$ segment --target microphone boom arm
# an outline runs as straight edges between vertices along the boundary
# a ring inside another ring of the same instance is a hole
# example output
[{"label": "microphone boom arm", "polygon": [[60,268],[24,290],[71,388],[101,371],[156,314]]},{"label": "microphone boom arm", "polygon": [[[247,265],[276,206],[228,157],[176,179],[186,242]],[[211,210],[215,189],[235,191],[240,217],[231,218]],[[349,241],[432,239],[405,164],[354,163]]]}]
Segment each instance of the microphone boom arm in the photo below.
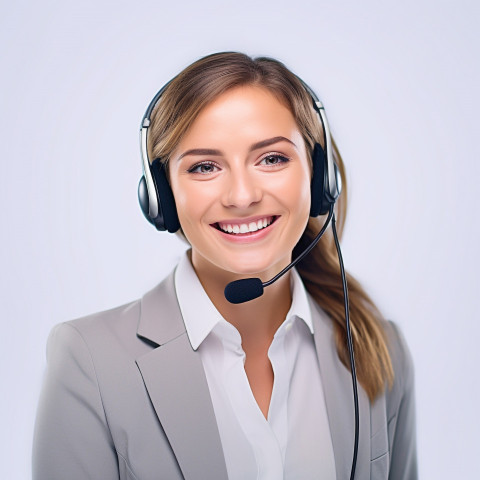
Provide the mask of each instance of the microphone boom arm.
[{"label": "microphone boom arm", "polygon": [[320,231],[309,246],[296,258],[287,266],[274,277],[267,281],[262,283],[263,287],[269,286],[277,280],[283,275],[291,268],[301,261],[317,244],[320,239],[323,235],[329,224],[333,215],[334,204],[332,203],[325,223]]}]

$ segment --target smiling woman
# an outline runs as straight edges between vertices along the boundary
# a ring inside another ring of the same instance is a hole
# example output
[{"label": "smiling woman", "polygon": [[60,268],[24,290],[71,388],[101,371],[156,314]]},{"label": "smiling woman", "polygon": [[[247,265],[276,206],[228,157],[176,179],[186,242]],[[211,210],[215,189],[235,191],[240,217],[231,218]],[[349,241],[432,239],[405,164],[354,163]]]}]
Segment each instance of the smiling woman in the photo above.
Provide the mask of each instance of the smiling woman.
[{"label": "smiling woman", "polygon": [[232,305],[223,294],[226,284],[254,276],[266,282],[290,265],[333,214],[338,220],[340,233],[347,213],[344,165],[329,132],[323,108],[306,85],[278,61],[268,58],[253,59],[240,53],[217,53],[199,60],[180,73],[155,96],[142,122],[142,150],[144,172],[139,191],[143,212],[158,229],[182,233],[191,246],[173,273],[141,299],[119,308],[62,324],[54,329],[48,342],[48,369],[38,414],[34,445],[34,478],[171,479],[294,479],[303,478],[416,479],[416,464],[412,365],[408,350],[395,324],[385,321],[358,283],[348,274],[352,335],[358,374],[359,451],[353,449],[356,422],[353,409],[341,273],[332,234],[329,230],[304,259],[269,286],[260,298]]}]

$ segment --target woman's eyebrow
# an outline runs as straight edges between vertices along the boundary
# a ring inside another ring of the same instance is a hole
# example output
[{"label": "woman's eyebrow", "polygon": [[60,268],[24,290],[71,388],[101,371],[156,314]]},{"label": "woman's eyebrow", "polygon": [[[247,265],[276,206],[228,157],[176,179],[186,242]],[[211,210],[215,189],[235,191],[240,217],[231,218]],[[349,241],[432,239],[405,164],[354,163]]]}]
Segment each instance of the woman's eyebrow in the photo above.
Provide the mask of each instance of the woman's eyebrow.
[{"label": "woman's eyebrow", "polygon": [[[262,140],[251,145],[249,150],[250,152],[255,150],[269,146],[282,141],[286,141],[296,147],[296,144],[287,138],[282,136],[277,136],[269,139]],[[188,155],[213,156],[218,156],[222,155],[222,151],[215,149],[197,148],[188,150],[183,153],[178,157],[177,161]]]},{"label": "woman's eyebrow", "polygon": [[257,150],[255,149],[263,148],[282,141],[285,141],[291,144],[295,147],[296,147],[295,143],[293,142],[289,139],[285,137],[281,136],[277,136],[272,138],[260,141],[254,144],[250,147],[250,151]]},{"label": "woman's eyebrow", "polygon": [[219,156],[223,154],[220,150],[212,149],[198,148],[196,149],[191,149],[186,151],[179,156],[177,160],[178,161],[184,157],[184,156],[191,155],[196,155],[215,156]]}]

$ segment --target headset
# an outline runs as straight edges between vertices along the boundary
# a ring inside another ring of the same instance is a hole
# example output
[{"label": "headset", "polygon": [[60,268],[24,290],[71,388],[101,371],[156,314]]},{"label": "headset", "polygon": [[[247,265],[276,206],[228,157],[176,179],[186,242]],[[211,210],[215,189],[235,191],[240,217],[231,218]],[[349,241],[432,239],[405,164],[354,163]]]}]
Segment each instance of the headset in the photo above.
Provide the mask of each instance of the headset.
[{"label": "headset", "polygon": [[[311,98],[313,108],[322,126],[324,149],[319,143],[315,143],[312,154],[311,204],[310,216],[328,215],[323,227],[308,247],[287,266],[273,278],[265,282],[258,278],[246,278],[229,283],[225,288],[225,296],[228,301],[235,304],[246,302],[262,295],[264,288],[272,284],[299,262],[315,247],[331,221],[332,229],[339,260],[344,297],[347,339],[352,379],[355,414],[355,429],[354,448],[350,479],[354,479],[358,451],[359,425],[359,413],[357,383],[349,314],[348,290],[341,252],[337,234],[334,207],[342,189],[340,172],[334,160],[331,134],[324,107],[312,89],[301,79],[297,77]],[[160,157],[150,162],[147,145],[152,113],[166,90],[174,78],[159,90],[148,105],[140,125],[140,145],[143,173],[138,186],[138,197],[141,209],[146,219],[160,231],[176,232],[181,228],[172,191],[167,176],[165,164]]]},{"label": "headset", "polygon": [[[138,198],[143,213],[147,220],[151,223],[160,231],[166,231],[173,233],[179,230],[180,226],[173,193],[168,181],[164,163],[159,157],[150,162],[147,146],[148,138],[148,132],[151,122],[151,115],[166,89],[170,85],[171,80],[159,90],[148,106],[142,119],[140,129],[140,144],[143,172],[138,188]],[[323,105],[312,90],[300,79],[299,79],[311,98],[313,107],[319,117],[324,134],[324,142],[325,150],[319,143],[315,144],[312,154],[312,162],[313,168],[311,184],[311,205],[310,216],[314,217],[328,213],[330,206],[334,204],[341,192],[341,177],[337,166],[333,158],[330,130]]]}]

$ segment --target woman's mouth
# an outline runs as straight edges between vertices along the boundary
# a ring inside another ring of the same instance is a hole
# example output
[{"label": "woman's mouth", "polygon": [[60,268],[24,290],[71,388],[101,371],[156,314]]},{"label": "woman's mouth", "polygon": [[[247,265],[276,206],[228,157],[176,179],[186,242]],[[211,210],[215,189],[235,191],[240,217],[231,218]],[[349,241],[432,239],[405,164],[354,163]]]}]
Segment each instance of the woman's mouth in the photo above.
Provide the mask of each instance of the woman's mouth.
[{"label": "woman's mouth", "polygon": [[224,233],[234,235],[242,235],[251,233],[256,232],[265,228],[269,226],[277,220],[278,216],[268,216],[251,221],[248,221],[244,223],[236,222],[218,222],[212,225]]}]

